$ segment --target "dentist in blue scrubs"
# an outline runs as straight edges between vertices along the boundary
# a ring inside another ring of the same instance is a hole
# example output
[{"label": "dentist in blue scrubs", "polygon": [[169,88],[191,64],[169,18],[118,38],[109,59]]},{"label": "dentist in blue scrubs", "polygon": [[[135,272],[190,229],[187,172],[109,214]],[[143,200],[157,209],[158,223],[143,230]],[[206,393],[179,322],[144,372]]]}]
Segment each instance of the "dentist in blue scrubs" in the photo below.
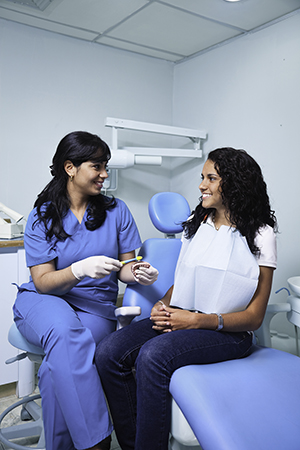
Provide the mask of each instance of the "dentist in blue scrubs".
[{"label": "dentist in blue scrubs", "polygon": [[30,281],[19,288],[14,307],[14,319],[19,330],[28,341],[43,348],[45,355],[39,371],[39,386],[42,398],[43,417],[47,450],[65,450],[84,449],[107,450],[110,446],[112,428],[100,380],[94,362],[95,346],[106,336],[114,331],[116,323],[114,313],[118,290],[118,279],[125,283],[152,284],[157,278],[159,272],[148,263],[135,272],[130,267],[135,263],[121,264],[122,261],[134,258],[136,249],[142,245],[134,219],[124,202],[101,194],[104,181],[107,177],[106,167],[111,155],[108,145],[97,136],[86,132],[79,131],[70,133],[61,140],[54,155],[51,168],[52,180],[38,196],[27,223],[24,239],[27,263],[31,273]]}]

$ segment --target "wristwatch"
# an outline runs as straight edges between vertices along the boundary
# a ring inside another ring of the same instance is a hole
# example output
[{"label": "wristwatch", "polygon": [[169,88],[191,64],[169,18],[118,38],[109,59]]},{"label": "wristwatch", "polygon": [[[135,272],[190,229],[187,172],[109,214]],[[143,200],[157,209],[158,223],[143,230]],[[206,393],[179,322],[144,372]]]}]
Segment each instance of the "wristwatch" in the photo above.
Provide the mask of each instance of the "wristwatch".
[{"label": "wristwatch", "polygon": [[218,325],[216,329],[216,331],[221,331],[223,328],[224,327],[224,323],[222,315],[218,313],[214,313],[218,316]]}]

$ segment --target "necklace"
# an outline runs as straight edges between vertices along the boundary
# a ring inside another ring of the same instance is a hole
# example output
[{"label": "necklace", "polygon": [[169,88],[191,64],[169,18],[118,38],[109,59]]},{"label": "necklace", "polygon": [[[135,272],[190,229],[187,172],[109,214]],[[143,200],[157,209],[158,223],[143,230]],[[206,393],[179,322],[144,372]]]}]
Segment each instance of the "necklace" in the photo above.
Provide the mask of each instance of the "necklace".
[{"label": "necklace", "polygon": [[221,224],[218,228],[216,225],[215,221],[215,217],[214,215],[212,220],[214,225],[214,226],[217,232],[218,231],[219,231]]}]

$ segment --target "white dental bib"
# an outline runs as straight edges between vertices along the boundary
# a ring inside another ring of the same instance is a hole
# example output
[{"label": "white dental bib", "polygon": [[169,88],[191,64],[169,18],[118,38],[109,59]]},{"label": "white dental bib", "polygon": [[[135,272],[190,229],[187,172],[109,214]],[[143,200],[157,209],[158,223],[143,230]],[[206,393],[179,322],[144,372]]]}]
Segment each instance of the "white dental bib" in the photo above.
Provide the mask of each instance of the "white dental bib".
[{"label": "white dental bib", "polygon": [[257,287],[259,274],[259,266],[248,246],[246,239],[236,229],[222,225],[218,231],[208,223],[203,223],[199,228],[193,238],[189,240],[183,237],[183,242],[176,268],[174,287],[170,305],[192,310],[197,310],[207,313],[226,313],[244,310],[249,303]]}]

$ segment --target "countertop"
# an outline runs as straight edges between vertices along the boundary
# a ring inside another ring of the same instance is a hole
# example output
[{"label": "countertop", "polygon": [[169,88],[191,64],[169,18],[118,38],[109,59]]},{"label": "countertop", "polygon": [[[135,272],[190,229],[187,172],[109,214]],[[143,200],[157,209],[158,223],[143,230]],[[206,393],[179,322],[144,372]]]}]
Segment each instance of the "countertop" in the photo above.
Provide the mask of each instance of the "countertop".
[{"label": "countertop", "polygon": [[24,242],[23,238],[15,238],[13,239],[0,239],[0,250],[1,248],[16,247],[22,247],[24,246]]}]

